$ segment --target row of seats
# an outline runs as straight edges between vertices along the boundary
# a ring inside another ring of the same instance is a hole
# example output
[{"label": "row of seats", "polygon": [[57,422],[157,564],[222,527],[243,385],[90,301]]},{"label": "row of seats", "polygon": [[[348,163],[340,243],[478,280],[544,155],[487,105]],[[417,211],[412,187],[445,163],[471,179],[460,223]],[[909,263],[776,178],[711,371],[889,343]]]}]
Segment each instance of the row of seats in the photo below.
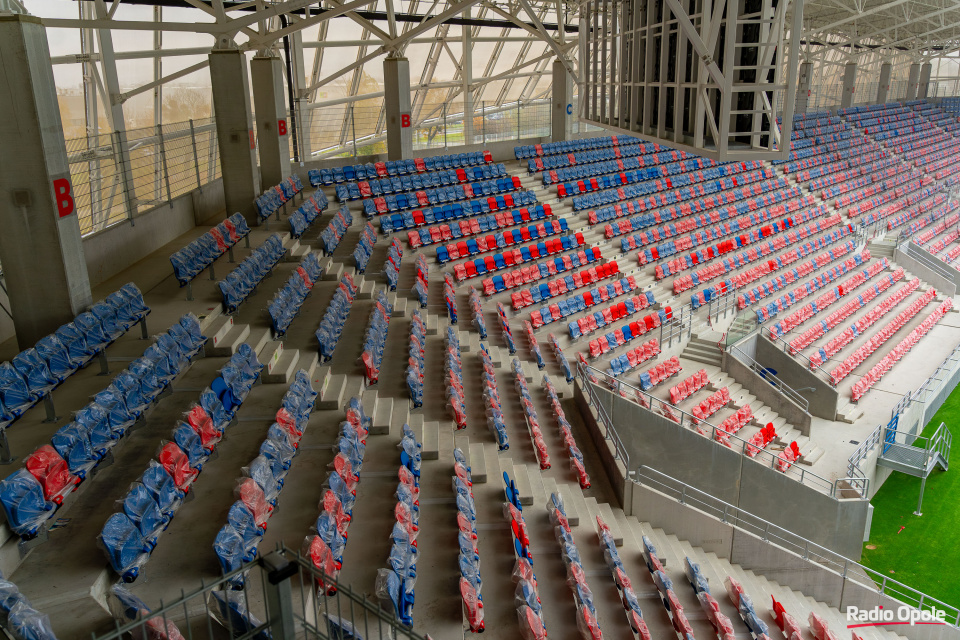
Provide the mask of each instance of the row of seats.
[{"label": "row of seats", "polygon": [[391,547],[388,558],[388,567],[378,570],[374,589],[382,602],[389,602],[388,609],[392,609],[396,620],[407,627],[413,626],[414,591],[417,575],[417,561],[419,554],[416,541],[419,533],[419,482],[421,451],[422,445],[417,440],[411,428],[404,423],[402,439],[398,447],[401,452],[401,465],[398,471],[398,482],[395,494],[397,501],[394,508],[395,521],[391,535]]},{"label": "row of seats", "polygon": [[497,443],[498,451],[504,451],[509,449],[509,443],[496,376],[496,369],[485,345],[481,344],[479,356],[481,362],[483,383],[482,398],[487,425]]},{"label": "row of seats", "polygon": [[412,315],[411,325],[409,337],[407,367],[405,371],[405,378],[408,391],[414,408],[422,408],[423,400],[424,361],[425,353],[426,329],[420,311],[416,309]]},{"label": "row of seats", "polygon": [[346,206],[341,206],[328,225],[320,234],[319,240],[323,247],[324,255],[329,256],[333,254],[349,227],[353,221],[352,215]]},{"label": "row of seats", "polygon": [[[854,279],[850,279],[840,286],[830,289],[816,301],[806,305],[774,324],[770,329],[770,339],[774,341],[792,330],[821,311],[860,284],[871,279],[889,265],[885,258],[872,264]],[[794,291],[788,301],[793,304],[799,301],[833,281],[847,271],[842,264],[841,268],[835,268],[820,274],[813,280]]]},{"label": "row of seats", "polygon": [[567,232],[568,228],[566,219],[555,219],[524,227],[515,228],[511,231],[501,232],[487,236],[479,236],[475,239],[463,240],[442,247],[438,247],[436,251],[437,260],[442,264],[452,260],[467,257],[526,242],[537,240]]},{"label": "row of seats", "polygon": [[[908,193],[918,191],[921,187],[925,187],[933,182],[933,178],[929,177],[924,177],[918,180],[913,180],[880,196],[874,197],[860,202],[855,206],[848,209],[847,212],[849,218],[864,214],[883,205],[896,199],[902,198]],[[870,222],[876,221],[879,218],[875,216]],[[863,223],[867,223],[865,218]]]},{"label": "row of seats", "polygon": [[917,315],[931,302],[936,298],[936,291],[932,288],[924,292],[891,320],[886,323],[863,344],[834,368],[829,374],[831,382],[834,386],[845,378],[865,360],[884,344],[898,331]]},{"label": "row of seats", "polygon": [[610,366],[607,371],[608,375],[613,377],[617,377],[634,369],[644,363],[658,356],[661,350],[657,338],[652,339],[632,349],[621,355],[611,359]]},{"label": "row of seats", "polygon": [[503,212],[475,217],[452,224],[446,224],[415,230],[408,231],[408,242],[411,248],[434,244],[448,240],[475,235],[522,224],[526,222],[542,220],[553,215],[552,209],[549,204],[538,204],[534,207],[523,208],[509,212]]},{"label": "row of seats", "polygon": [[647,536],[642,536],[642,555],[656,589],[661,603],[667,612],[672,625],[680,640],[694,640],[693,630],[674,590],[672,581],[665,573],[664,568],[657,555],[657,551],[655,547]]},{"label": "row of seats", "polygon": [[592,358],[596,358],[609,352],[657,328],[673,316],[668,315],[666,308],[646,316],[641,320],[628,323],[598,338],[591,340],[588,344],[589,353]]},{"label": "row of seats", "polygon": [[652,640],[652,636],[644,620],[638,598],[618,552],[615,539],[609,527],[602,518],[597,516],[598,538],[601,552],[619,594],[631,630],[637,640]]},{"label": "row of seats", "polygon": [[692,588],[709,623],[720,640],[735,640],[735,632],[732,622],[720,609],[720,605],[710,592],[708,580],[704,575],[699,565],[686,556],[684,560],[684,573]]},{"label": "row of seats", "polygon": [[[614,203],[589,212],[588,223],[592,225],[650,210],[648,221],[634,228],[646,226],[680,218],[689,215],[693,212],[706,210],[734,200],[733,196],[729,196],[723,192],[728,189],[774,178],[775,173],[759,164],[743,163],[733,163],[719,166],[730,177],[723,180],[704,182],[687,188],[655,194],[647,198]],[[750,171],[742,172],[741,166],[750,167]]]},{"label": "row of seats", "polygon": [[462,604],[462,613],[472,633],[481,633],[485,630],[479,550],[477,545],[478,535],[476,524],[476,507],[472,488],[473,484],[471,469],[467,464],[463,451],[459,448],[455,448],[453,453],[455,458],[453,482],[457,490],[456,504],[457,508],[458,538],[459,551],[458,556],[458,566],[461,573],[458,586]]},{"label": "row of seats", "polygon": [[490,151],[479,151],[422,158],[352,165],[308,171],[309,181],[315,186],[339,184],[343,182],[395,176],[475,166],[493,162]]},{"label": "row of seats", "polygon": [[745,452],[748,457],[755,457],[759,452],[763,450],[772,442],[778,438],[773,423],[768,423],[748,439]]},{"label": "row of seats", "polygon": [[725,590],[734,608],[738,613],[752,635],[757,638],[764,636],[769,637],[769,630],[766,624],[758,615],[756,609],[752,600],[735,578],[728,576],[724,581]]},{"label": "row of seats", "polygon": [[[574,272],[570,275],[520,291],[511,294],[511,304],[514,311],[581,288],[595,282],[618,276],[620,272],[616,260]],[[520,270],[521,274],[518,278],[515,273],[502,276],[502,283],[498,280],[501,276],[496,276],[491,280],[497,293],[504,289],[541,279],[550,275],[550,271],[541,263],[540,268],[533,267]],[[602,257],[598,248],[585,252],[582,260],[578,254],[567,256],[560,263],[568,270],[567,263],[569,259],[571,269],[595,262]],[[485,293],[489,290],[485,279],[484,284]]]},{"label": "row of seats", "polygon": [[671,403],[677,405],[695,393],[709,384],[708,374],[705,369],[701,369],[679,383],[673,387],[670,388],[669,393]]},{"label": "row of seats", "polygon": [[539,344],[532,325],[528,320],[524,320],[524,330],[526,334],[531,355],[533,356],[539,370],[543,370],[546,364],[543,358]]},{"label": "row of seats", "polygon": [[696,424],[709,418],[723,408],[727,406],[731,403],[731,398],[729,388],[723,387],[715,392],[692,408],[690,412],[693,417],[693,423]]},{"label": "row of seats", "polygon": [[[799,189],[795,187],[796,193],[791,190],[774,192],[714,212],[708,220],[706,215],[699,216],[703,229],[645,249],[637,255],[641,265],[664,259],[679,252],[703,245],[718,239],[745,231],[812,202],[812,197],[782,204],[789,199],[799,195]],[[646,244],[653,239],[654,233],[641,233],[621,240],[621,248],[625,253],[639,245]],[[719,255],[734,248],[746,244],[746,237],[740,236],[740,243],[736,238],[718,243],[715,248],[709,247],[705,250],[707,257],[714,251]],[[731,215],[761,207],[761,210],[731,220]],[[788,218],[784,222],[789,226],[792,220]],[[697,216],[687,222],[694,222]]]},{"label": "row of seats", "polygon": [[666,188],[673,188],[673,182],[669,176],[676,176],[708,167],[706,171],[701,172],[704,179],[725,175],[724,170],[714,170],[713,161],[700,157],[693,157],[688,159],[666,164],[658,164],[648,167],[641,167],[622,170],[594,177],[582,177],[576,181],[566,182],[557,185],[557,195],[559,199],[646,181],[662,178]]},{"label": "row of seats", "polygon": [[952,309],[953,303],[952,298],[948,298],[935,309],[927,318],[899,343],[859,380],[854,383],[851,392],[851,399],[856,402],[881,379],[884,374],[918,343],[921,338],[929,332],[944,315]]},{"label": "row of seats", "polygon": [[471,312],[472,320],[472,324],[474,328],[478,333],[481,339],[487,339],[487,332],[480,295],[476,288],[471,287],[468,302]]},{"label": "row of seats", "polygon": [[290,233],[293,238],[299,239],[327,207],[329,203],[327,197],[319,188],[315,193],[305,200],[297,210],[289,216],[288,221],[290,228]]},{"label": "row of seats", "polygon": [[458,318],[456,299],[456,292],[453,277],[448,272],[444,272],[444,299],[450,323],[456,326]]},{"label": "row of seats", "polygon": [[[801,278],[805,277],[848,254],[856,249],[856,241],[850,240],[829,250],[823,252],[756,287],[737,296],[737,309],[743,309],[756,303],[786,287]],[[800,257],[799,251],[795,250],[782,255],[775,259],[777,270],[791,264]],[[856,254],[851,259],[858,265],[869,257],[869,250],[864,250],[864,254]],[[763,268],[761,264],[753,269]]]},{"label": "row of seats", "polygon": [[286,254],[286,250],[279,234],[273,234],[265,240],[262,244],[252,251],[248,257],[222,280],[218,284],[222,299],[223,307],[226,313],[232,313],[238,310],[239,306],[252,294],[262,280],[267,276]]},{"label": "row of seats", "polygon": [[464,202],[458,202],[400,213],[380,216],[381,231],[386,234],[407,229],[413,229],[422,225],[475,216],[484,215],[535,204],[537,200],[536,195],[531,191],[522,190],[512,193],[507,193],[494,197],[482,198]]},{"label": "row of seats", "polygon": [[335,449],[337,453],[330,465],[331,469],[325,483],[327,488],[318,506],[320,511],[315,526],[316,534],[305,538],[302,548],[302,555],[310,560],[318,571],[315,575],[319,596],[336,594],[337,587],[334,581],[338,578],[343,562],[343,553],[348,537],[348,531],[356,498],[356,490],[365,453],[366,440],[373,419],[365,414],[359,398],[352,397],[346,410],[346,419],[340,426],[340,436]]},{"label": "row of seats", "polygon": [[503,477],[506,500],[503,507],[504,516],[509,524],[514,550],[517,557],[512,577],[517,584],[514,601],[520,626],[520,634],[524,639],[537,640],[546,640],[547,636],[543,615],[537,580],[533,567],[530,537],[524,517],[519,493],[514,480],[504,470]]},{"label": "row of seats", "polygon": [[574,379],[574,374],[572,368],[557,339],[553,332],[548,335],[548,341],[555,358],[563,373],[567,383],[572,383]]},{"label": "row of seats", "polygon": [[390,291],[395,291],[398,283],[399,273],[403,253],[401,243],[395,238],[393,238],[389,247],[382,271],[388,285]]},{"label": "row of seats", "polygon": [[571,425],[567,419],[557,392],[548,375],[544,374],[542,380],[542,385],[550,403],[550,406],[557,421],[563,443],[570,457],[571,468],[577,478],[580,489],[588,489],[591,485],[590,477],[585,468],[583,455],[575,441]]},{"label": "row of seats", "polygon": [[[554,275],[590,264],[602,258],[599,247],[578,250],[568,255],[559,256],[551,260],[509,271],[483,280],[482,285],[484,294],[488,296]],[[518,307],[517,302],[519,293],[511,294],[514,301],[514,310],[534,303],[533,297],[538,302],[554,295],[559,295],[559,290],[546,297],[537,294],[534,286],[531,300],[526,301],[526,292],[524,292],[525,303]],[[551,282],[551,290],[560,286],[553,287]]]},{"label": "row of seats", "polygon": [[[313,390],[307,372],[301,368],[283,398],[274,420],[259,448],[257,456],[242,470],[244,475],[237,480],[234,492],[237,499],[228,511],[227,522],[218,532],[212,545],[224,574],[238,571],[243,564],[253,561],[258,553],[258,546],[267,528],[267,521],[274,513],[285,478],[299,449],[300,440],[307,426],[316,401],[317,392]],[[230,587],[243,590],[245,579],[241,572],[229,579]]]},{"label": "row of seats", "polygon": [[[866,306],[872,300],[905,276],[903,268],[897,268],[894,272],[881,278],[875,283],[867,287],[854,298],[823,320],[814,324],[798,336],[789,342],[792,354],[801,351],[832,329],[845,319]],[[918,287],[920,279],[915,279]]]},{"label": "row of seats", "polygon": [[960,219],[960,214],[954,214],[944,217],[942,216],[938,223],[932,228],[922,233],[918,234],[913,237],[914,242],[922,246],[928,245],[928,243],[948,229],[952,229]]},{"label": "row of seats", "polygon": [[489,204],[490,197],[514,192],[522,188],[519,178],[516,176],[447,187],[429,188],[409,194],[403,193],[375,197],[363,200],[363,211],[365,216],[370,217],[421,207],[434,206],[488,196],[488,205],[492,210],[494,206]]},{"label": "row of seats", "polygon": [[280,209],[302,191],[303,186],[297,173],[290,176],[277,185],[269,189],[265,190],[263,194],[255,199],[255,204],[260,221],[264,220],[275,214],[278,214]]},{"label": "row of seats", "polygon": [[649,391],[660,384],[665,380],[679,374],[682,370],[678,358],[674,356],[662,362],[655,365],[645,373],[641,373],[639,377],[640,386],[643,391]]},{"label": "row of seats", "polygon": [[510,325],[505,311],[501,303],[497,303],[497,315],[510,356],[516,354],[516,347]]},{"label": "row of seats", "polygon": [[514,386],[519,396],[522,410],[524,414],[527,430],[531,438],[535,454],[537,458],[540,470],[545,470],[551,468],[550,458],[539,421],[538,413],[534,405],[520,359],[514,358],[511,365],[514,378]]},{"label": "row of seats", "polygon": [[386,290],[381,289],[377,294],[366,332],[360,359],[367,385],[377,384],[378,380],[393,306],[388,303]]},{"label": "row of seats", "polygon": [[[472,278],[536,260],[560,253],[584,247],[584,241],[582,231],[556,238],[549,238],[535,244],[521,246],[510,250],[454,265],[454,275],[459,282]],[[548,271],[552,261],[547,260],[546,264]]]},{"label": "row of seats", "polygon": [[71,491],[86,479],[148,408],[201,351],[206,340],[201,334],[198,320],[190,313],[178,321],[124,371],[117,375],[108,387],[94,396],[91,402],[76,412],[72,421],[55,432],[49,445],[45,445],[26,458],[24,467],[0,482],[0,499],[9,527],[23,539],[32,539],[53,515]]},{"label": "row of seats", "polygon": [[336,184],[335,191],[338,201],[342,202],[421,190],[428,188],[451,186],[463,183],[501,178],[508,175],[504,164],[487,164],[470,168],[444,169],[437,171],[390,177],[375,178],[342,184]]},{"label": "row of seats", "polygon": [[514,148],[515,155],[517,160],[560,154],[567,154],[581,151],[598,149],[638,143],[643,141],[630,136],[606,136],[572,140],[559,141],[532,145],[519,145]]},{"label": "row of seats", "polygon": [[377,240],[377,233],[372,223],[368,222],[361,233],[356,247],[352,255],[357,273],[364,274]]},{"label": "row of seats", "polygon": [[266,307],[270,318],[272,332],[275,339],[283,337],[293,320],[299,315],[300,309],[315,284],[323,276],[323,270],[315,254],[311,252],[305,255],[298,266],[281,289],[277,291]]},{"label": "row of seats", "polygon": [[241,239],[247,237],[250,231],[244,218],[240,213],[236,213],[169,257],[175,276],[181,287],[185,286],[205,269],[210,266]]},{"label": "row of seats", "polygon": [[[613,223],[604,225],[604,236],[609,239],[635,231],[651,228],[621,241],[621,246],[624,251],[713,225],[764,206],[800,197],[803,191],[798,187],[789,187],[787,179],[780,177],[756,182],[718,194],[656,212],[638,215],[631,218],[619,218]],[[767,192],[776,199],[771,201],[746,199]],[[662,220],[666,220],[661,227],[655,226]]]},{"label": "row of seats", "polygon": [[[574,193],[564,188],[562,195],[559,183],[626,171],[634,170],[649,166],[679,161],[691,157],[683,151],[672,150],[660,152],[644,153],[644,145],[635,145],[636,151],[632,151],[627,148],[619,148],[615,151],[611,149],[605,153],[597,152],[585,152],[581,154],[571,154],[552,157],[553,162],[545,163],[539,158],[528,161],[528,169],[540,166],[543,187],[558,183],[558,196],[561,198]],[[597,157],[603,155],[608,157],[590,162],[579,163],[576,155]],[[546,170],[546,164],[553,165],[550,170]],[[708,161],[709,166],[713,166],[712,161]]]},{"label": "row of seats", "polygon": [[729,436],[737,433],[754,418],[750,404],[747,404],[737,409],[734,413],[723,420],[717,427],[715,434],[716,441],[729,447]]},{"label": "row of seats", "polygon": [[452,326],[448,326],[445,337],[444,376],[447,404],[458,431],[467,427],[464,401],[463,372],[459,340],[457,333]]},{"label": "row of seats", "polygon": [[[935,187],[929,187],[918,192],[907,196],[905,204],[909,208],[887,221],[887,230],[891,230],[895,228],[903,225],[923,215],[936,207],[944,205],[947,199],[946,195]],[[948,210],[952,210],[955,207],[951,204]],[[899,210],[903,211],[903,206]]]},{"label": "row of seats", "polygon": [[238,351],[221,370],[219,375],[201,395],[200,402],[187,413],[186,420],[174,430],[173,440],[163,443],[156,460],[152,460],[139,483],[135,483],[122,503],[123,512],[115,513],[108,518],[98,538],[113,571],[127,583],[135,581],[158,542],[158,536],[169,524],[202,469],[203,464],[214,451],[224,432],[253,385],[259,378],[263,365],[258,362],[255,352],[247,344],[247,349]]},{"label": "row of seats", "polygon": [[[931,212],[930,214],[918,220],[911,222],[903,232],[906,235],[914,235],[918,231],[935,222],[943,218],[950,210],[944,207],[939,207]],[[892,223],[896,221],[895,219]]]},{"label": "row of seats", "polygon": [[5,621],[4,628],[8,630],[16,640],[57,640],[48,616],[35,609],[29,600],[12,581],[4,579],[0,574],[0,615]]},{"label": "row of seats", "polygon": [[150,310],[145,304],[141,293],[134,283],[128,283],[102,301],[91,306],[90,310],[80,314],[71,322],[62,326],[54,333],[40,339],[35,345],[20,352],[9,362],[0,363],[0,429],[6,428],[37,403],[46,398],[65,380],[101,353],[135,324],[144,322]]},{"label": "row of seats", "polygon": [[[531,312],[530,320],[535,328],[557,321],[638,289],[634,276],[628,276],[615,282],[595,288],[588,292],[577,294],[569,298]],[[639,308],[644,308],[653,302],[653,292],[629,298],[624,302],[624,315],[631,314]],[[609,308],[602,311],[599,323],[612,319],[612,315],[617,312],[615,303]],[[571,326],[571,336],[575,339],[580,335],[574,335],[574,330]],[[576,325],[575,321],[570,325]]]},{"label": "row of seats", "polygon": [[319,343],[320,362],[327,362],[332,358],[353,304],[357,291],[356,286],[350,274],[344,274],[341,279],[315,334]]},{"label": "row of seats", "polygon": [[429,268],[425,254],[419,254],[415,262],[415,283],[412,291],[416,297],[421,309],[427,308],[428,299]]},{"label": "row of seats", "polygon": [[[528,173],[533,174],[540,172],[549,173],[554,170],[581,165],[588,165],[622,158],[637,157],[649,154],[654,154],[666,148],[658,144],[639,141],[634,143],[625,143],[620,145],[559,154],[545,155],[539,155],[527,160]],[[675,151],[673,153],[682,154],[685,158],[685,152]]]},{"label": "row of seats", "polygon": [[599,622],[593,594],[588,584],[580,553],[577,548],[573,532],[568,522],[562,498],[558,492],[553,492],[550,497],[547,507],[548,514],[561,550],[561,558],[564,564],[568,578],[567,582],[575,602],[577,626],[583,638],[603,638]]},{"label": "row of seats", "polygon": [[[621,302],[612,304],[607,308],[593,313],[568,324],[568,329],[571,339],[576,340],[585,335],[589,335],[595,331],[621,319],[629,317],[653,304],[654,299],[652,294],[649,290],[647,293],[638,295]],[[601,293],[601,300],[604,287],[593,290]],[[606,285],[606,289],[619,283],[612,285]],[[594,301],[597,299],[591,295]],[[564,311],[561,306],[560,312]]]}]

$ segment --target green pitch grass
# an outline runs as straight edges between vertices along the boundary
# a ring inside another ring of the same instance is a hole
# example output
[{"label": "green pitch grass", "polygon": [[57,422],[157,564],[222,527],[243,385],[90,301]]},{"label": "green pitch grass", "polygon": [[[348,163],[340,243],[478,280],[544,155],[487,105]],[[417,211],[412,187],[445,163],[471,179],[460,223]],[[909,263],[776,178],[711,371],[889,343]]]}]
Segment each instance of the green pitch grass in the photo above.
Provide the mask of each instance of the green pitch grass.
[{"label": "green pitch grass", "polygon": [[[865,543],[861,563],[870,568],[952,606],[960,607],[960,503],[960,469],[956,468],[960,462],[953,460],[950,471],[944,472],[938,467],[931,474],[926,483],[921,517],[913,515],[918,501],[921,480],[895,471],[872,500],[874,511],[869,541]],[[955,442],[960,442],[960,387],[957,388],[925,427],[922,435],[931,436],[942,422],[952,431]]]}]

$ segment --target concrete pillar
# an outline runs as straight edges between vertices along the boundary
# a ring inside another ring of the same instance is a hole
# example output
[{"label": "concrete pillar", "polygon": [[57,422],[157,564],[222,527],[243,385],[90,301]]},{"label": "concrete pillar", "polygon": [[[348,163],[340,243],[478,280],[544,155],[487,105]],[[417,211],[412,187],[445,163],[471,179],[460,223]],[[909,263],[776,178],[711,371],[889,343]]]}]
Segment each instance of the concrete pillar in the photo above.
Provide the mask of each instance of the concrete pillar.
[{"label": "concrete pillar", "polygon": [[411,117],[411,100],[409,63],[406,58],[387,57],[383,62],[384,78],[384,103],[386,124],[388,160],[408,159],[413,157],[413,125]]},{"label": "concrete pillar", "polygon": [[87,309],[92,300],[78,217],[91,215],[88,204],[82,212],[76,209],[46,32],[38,17],[16,14],[2,14],[0,20],[0,81],[5,89],[0,94],[0,155],[5,161],[0,176],[0,254],[19,348],[25,349]]},{"label": "concrete pillar", "polygon": [[227,216],[240,211],[251,226],[259,223],[254,201],[261,193],[261,184],[256,155],[256,144],[245,55],[237,49],[213,49],[209,55],[214,114],[216,122],[226,210]]},{"label": "concrete pillar", "polygon": [[931,63],[925,63],[921,66],[920,71],[917,98],[920,99],[926,99],[928,96],[928,89],[932,71],[932,67]]},{"label": "concrete pillar", "polygon": [[797,93],[796,114],[807,114],[809,102],[811,97],[811,91],[813,71],[813,64],[809,62],[804,62],[799,65],[799,76]]},{"label": "concrete pillar", "polygon": [[283,64],[278,56],[262,57],[258,56],[253,58],[250,64],[250,70],[256,118],[256,128],[259,153],[261,184],[267,188],[277,185],[291,174],[290,157],[290,139],[283,79]]},{"label": "concrete pillar", "polygon": [[882,63],[880,69],[877,97],[875,101],[879,104],[883,104],[887,102],[890,85],[892,71],[892,67],[891,63]]},{"label": "concrete pillar", "polygon": [[552,125],[551,132],[553,141],[570,140],[572,133],[572,123],[577,116],[572,103],[572,79],[567,69],[560,60],[555,60],[553,64],[552,91]]},{"label": "concrete pillar", "polygon": [[846,108],[852,106],[855,90],[857,66],[856,63],[846,63],[844,69],[841,99],[841,108]]},{"label": "concrete pillar", "polygon": [[905,98],[905,100],[912,100],[916,99],[919,82],[920,70],[920,64],[916,63],[911,65],[909,71],[907,91]]}]

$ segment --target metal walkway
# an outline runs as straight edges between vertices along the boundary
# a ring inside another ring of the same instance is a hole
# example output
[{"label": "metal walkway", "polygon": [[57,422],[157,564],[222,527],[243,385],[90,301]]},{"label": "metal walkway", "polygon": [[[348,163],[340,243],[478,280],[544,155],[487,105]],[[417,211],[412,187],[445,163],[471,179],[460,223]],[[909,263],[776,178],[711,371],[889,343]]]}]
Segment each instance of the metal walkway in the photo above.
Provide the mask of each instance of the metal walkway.
[{"label": "metal walkway", "polygon": [[952,434],[943,422],[931,437],[914,436],[900,432],[893,428],[884,428],[882,448],[876,464],[922,479],[919,501],[915,515],[921,515],[921,508],[926,479],[937,466],[941,467],[946,472],[949,468],[949,460],[952,441]]}]

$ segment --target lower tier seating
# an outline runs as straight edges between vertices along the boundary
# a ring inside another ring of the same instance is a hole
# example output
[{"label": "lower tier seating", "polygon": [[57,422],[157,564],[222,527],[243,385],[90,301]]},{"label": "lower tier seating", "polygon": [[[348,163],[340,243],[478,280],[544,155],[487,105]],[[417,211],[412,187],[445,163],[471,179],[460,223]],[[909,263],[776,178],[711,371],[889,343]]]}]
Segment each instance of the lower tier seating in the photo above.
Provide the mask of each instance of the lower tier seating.
[{"label": "lower tier seating", "polygon": [[247,257],[241,264],[228,274],[226,278],[218,283],[218,287],[222,296],[223,307],[226,313],[234,313],[283,257],[287,252],[278,233],[268,238]]}]

